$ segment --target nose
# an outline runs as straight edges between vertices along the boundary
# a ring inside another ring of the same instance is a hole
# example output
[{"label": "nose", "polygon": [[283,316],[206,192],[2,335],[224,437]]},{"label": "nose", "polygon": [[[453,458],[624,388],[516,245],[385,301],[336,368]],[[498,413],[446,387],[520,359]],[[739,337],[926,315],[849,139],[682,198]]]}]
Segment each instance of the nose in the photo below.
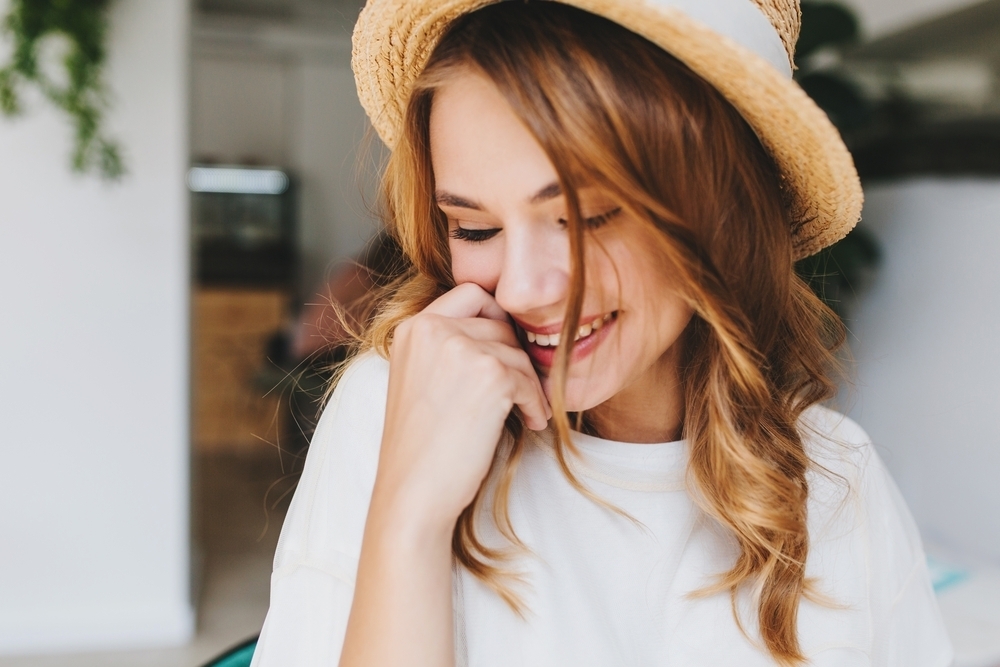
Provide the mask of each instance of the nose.
[{"label": "nose", "polygon": [[[512,226],[505,233],[504,259],[494,295],[501,308],[510,313],[519,314],[538,313],[541,317],[552,318],[561,317],[561,312],[556,309],[564,304],[569,286],[569,248],[567,235],[560,228],[550,229],[543,225]],[[552,314],[538,312],[552,310]]]}]

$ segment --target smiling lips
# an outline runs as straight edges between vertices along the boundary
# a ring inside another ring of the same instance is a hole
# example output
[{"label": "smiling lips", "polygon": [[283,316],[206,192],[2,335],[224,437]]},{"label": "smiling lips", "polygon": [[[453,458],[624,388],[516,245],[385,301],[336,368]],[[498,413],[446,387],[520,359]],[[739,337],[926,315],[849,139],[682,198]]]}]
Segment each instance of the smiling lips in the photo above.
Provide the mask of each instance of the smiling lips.
[{"label": "smiling lips", "polygon": [[[557,347],[561,339],[561,333],[557,332],[547,335],[525,330],[527,341],[542,347]],[[612,317],[613,313],[608,314],[595,318],[593,321],[582,325],[578,328],[575,341],[579,341],[589,336],[593,333],[601,329]]]},{"label": "smiling lips", "polygon": [[[528,330],[522,323],[517,322],[519,329],[524,332],[525,349],[539,371],[545,373],[544,369],[551,368],[554,362],[561,337],[559,330],[556,326],[544,327],[549,333]],[[592,353],[602,340],[608,336],[618,319],[619,311],[615,311],[595,318],[591,321],[579,326],[571,353],[571,362],[577,362]]]}]

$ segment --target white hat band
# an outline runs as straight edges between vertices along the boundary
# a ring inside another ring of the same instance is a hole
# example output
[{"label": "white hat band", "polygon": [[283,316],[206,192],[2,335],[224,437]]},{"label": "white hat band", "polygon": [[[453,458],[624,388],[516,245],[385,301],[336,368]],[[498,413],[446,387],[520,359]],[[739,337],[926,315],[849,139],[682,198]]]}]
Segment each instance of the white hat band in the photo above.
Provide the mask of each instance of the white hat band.
[{"label": "white hat band", "polygon": [[721,35],[727,37],[760,56],[788,78],[792,78],[792,71],[787,51],[776,29],[756,4],[750,0],[638,0],[654,8],[680,11]]}]

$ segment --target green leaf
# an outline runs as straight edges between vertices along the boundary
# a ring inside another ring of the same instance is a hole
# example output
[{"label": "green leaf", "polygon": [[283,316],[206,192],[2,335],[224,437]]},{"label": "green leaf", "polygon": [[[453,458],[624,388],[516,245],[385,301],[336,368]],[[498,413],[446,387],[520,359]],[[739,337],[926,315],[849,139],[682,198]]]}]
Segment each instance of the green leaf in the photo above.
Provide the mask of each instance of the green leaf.
[{"label": "green leaf", "polygon": [[[19,85],[35,85],[48,100],[67,114],[74,126],[75,140],[70,159],[73,169],[82,172],[96,169],[104,178],[118,179],[126,172],[118,144],[104,134],[102,122],[107,105],[102,70],[106,55],[107,15],[111,0],[11,0],[9,12],[2,22],[2,31],[12,37],[14,47],[11,62],[0,69],[0,108],[6,116],[19,112]],[[57,34],[68,38],[71,47],[62,62],[69,83],[62,89],[47,80],[38,68],[38,47],[43,38]]]}]

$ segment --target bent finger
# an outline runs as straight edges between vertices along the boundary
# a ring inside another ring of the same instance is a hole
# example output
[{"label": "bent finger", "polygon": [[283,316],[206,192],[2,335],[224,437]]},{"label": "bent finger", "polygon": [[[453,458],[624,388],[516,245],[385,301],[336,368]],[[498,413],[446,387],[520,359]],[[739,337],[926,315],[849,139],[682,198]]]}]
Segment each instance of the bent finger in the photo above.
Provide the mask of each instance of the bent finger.
[{"label": "bent finger", "polygon": [[533,371],[530,376],[519,370],[511,368],[511,372],[515,383],[514,387],[513,402],[520,410],[528,427],[535,431],[541,431],[547,428],[548,421],[551,417],[551,409]]},{"label": "bent finger", "polygon": [[486,342],[498,342],[521,351],[521,343],[518,339],[513,325],[508,322],[504,322],[476,317],[478,318],[465,318],[453,320],[453,324],[465,335],[475,340]]},{"label": "bent finger", "polygon": [[528,356],[523,350],[513,348],[501,343],[491,342],[482,344],[484,351],[497,359],[508,368],[513,383],[513,401],[521,410],[529,427],[534,430],[544,430],[552,414],[551,408],[537,375]]},{"label": "bent finger", "polygon": [[491,294],[477,284],[469,282],[461,284],[439,297],[423,311],[453,318],[484,318],[504,322],[509,321],[508,315],[499,305]]}]

